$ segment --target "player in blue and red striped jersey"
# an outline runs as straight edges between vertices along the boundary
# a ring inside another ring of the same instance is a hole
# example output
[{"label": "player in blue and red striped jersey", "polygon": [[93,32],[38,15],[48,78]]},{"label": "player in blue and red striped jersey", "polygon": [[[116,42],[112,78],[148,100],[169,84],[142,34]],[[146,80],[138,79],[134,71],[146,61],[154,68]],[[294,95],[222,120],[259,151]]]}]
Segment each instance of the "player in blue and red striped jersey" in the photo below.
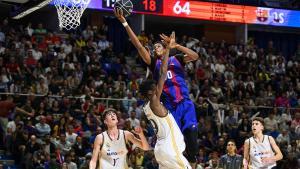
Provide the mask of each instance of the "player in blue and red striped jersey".
[{"label": "player in blue and red striped jersey", "polygon": [[[174,38],[171,45],[169,46],[182,52],[183,54],[171,56],[168,61],[168,65],[167,78],[164,85],[161,100],[166,108],[172,113],[185,138],[187,158],[192,165],[193,168],[195,168],[197,149],[198,151],[197,136],[197,122],[195,108],[193,103],[189,97],[189,93],[187,85],[185,81],[185,75],[184,69],[185,63],[196,60],[199,58],[198,54],[192,50],[176,43]],[[130,27],[124,18],[121,10],[115,10],[115,15],[124,26],[131,40],[131,41],[138,51],[139,54],[143,60],[149,67],[153,73],[154,79],[158,80],[159,76],[159,72],[162,61],[163,54],[165,53],[166,49],[164,45],[161,41],[154,43],[154,54],[155,55],[151,56],[151,52],[142,45],[135,34]],[[162,40],[168,43],[171,41],[170,37],[161,34],[160,36]]]}]

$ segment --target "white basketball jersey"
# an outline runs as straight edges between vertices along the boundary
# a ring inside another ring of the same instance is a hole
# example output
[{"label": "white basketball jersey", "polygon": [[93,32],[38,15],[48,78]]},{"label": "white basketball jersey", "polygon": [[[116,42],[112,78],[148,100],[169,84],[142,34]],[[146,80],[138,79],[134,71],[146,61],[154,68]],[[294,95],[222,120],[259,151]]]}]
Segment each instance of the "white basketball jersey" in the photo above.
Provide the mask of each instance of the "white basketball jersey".
[{"label": "white basketball jersey", "polygon": [[250,167],[248,168],[253,169],[270,169],[275,166],[276,166],[276,162],[270,164],[266,164],[262,163],[261,158],[266,157],[274,157],[274,153],[273,151],[267,135],[264,135],[263,140],[261,143],[258,143],[253,137],[249,138],[250,146]]},{"label": "white basketball jersey", "polygon": [[154,150],[154,154],[157,161],[160,169],[191,169],[191,167],[186,159],[182,154],[185,149],[185,145],[184,138],[174,118],[170,113],[165,117],[159,117],[154,114],[150,107],[150,101],[143,108],[144,112],[148,119],[151,123],[155,131],[157,137],[157,141]]},{"label": "white basketball jersey", "polygon": [[99,163],[99,169],[128,169],[127,160],[127,155],[128,151],[126,145],[125,135],[123,130],[119,130],[119,132],[117,140],[112,140],[109,136],[107,132],[103,132],[103,143],[101,147]]}]

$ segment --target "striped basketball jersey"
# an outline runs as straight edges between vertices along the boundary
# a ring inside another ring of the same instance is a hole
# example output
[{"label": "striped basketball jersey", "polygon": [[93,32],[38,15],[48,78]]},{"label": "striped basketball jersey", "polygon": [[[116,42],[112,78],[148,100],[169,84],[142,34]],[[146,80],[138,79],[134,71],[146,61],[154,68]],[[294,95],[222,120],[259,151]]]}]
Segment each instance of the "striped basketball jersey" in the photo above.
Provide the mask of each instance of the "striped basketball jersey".
[{"label": "striped basketball jersey", "polygon": [[[163,101],[165,107],[170,110],[170,109],[178,104],[181,100],[185,99],[189,99],[189,91],[187,85],[185,81],[185,73],[184,68],[176,56],[171,56],[168,61],[168,65],[167,78],[164,84],[162,96],[162,103]],[[153,73],[154,79],[157,80],[159,79],[159,74],[162,61],[161,59],[157,59],[155,65]]]},{"label": "striped basketball jersey", "polygon": [[185,149],[185,145],[184,138],[173,116],[169,113],[164,117],[159,117],[154,114],[150,107],[150,101],[144,105],[143,109],[147,118],[151,123],[155,131],[157,138],[156,144],[154,150],[154,154],[157,161],[160,169],[190,169],[191,167],[186,159],[182,154]]},{"label": "striped basketball jersey", "polygon": [[125,134],[123,130],[119,130],[119,132],[117,140],[112,140],[108,134],[107,131],[103,132],[103,142],[101,147],[99,163],[99,169],[128,169],[127,160],[127,155],[128,151],[126,147],[126,145]]},{"label": "striped basketball jersey", "polygon": [[270,164],[266,164],[262,163],[261,158],[266,157],[274,157],[274,153],[271,146],[269,139],[267,135],[264,135],[263,140],[261,143],[257,142],[253,137],[249,138],[249,145],[250,165],[249,169],[270,169],[275,166],[276,166],[276,162]]}]

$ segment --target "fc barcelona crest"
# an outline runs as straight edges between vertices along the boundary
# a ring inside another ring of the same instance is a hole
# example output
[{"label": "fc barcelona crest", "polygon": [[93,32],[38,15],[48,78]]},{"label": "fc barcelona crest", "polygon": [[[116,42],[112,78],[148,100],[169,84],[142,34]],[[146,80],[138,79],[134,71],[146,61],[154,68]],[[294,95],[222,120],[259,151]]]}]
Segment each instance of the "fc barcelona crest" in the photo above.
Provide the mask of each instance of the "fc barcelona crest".
[{"label": "fc barcelona crest", "polygon": [[256,16],[258,21],[262,22],[266,22],[268,20],[269,16],[269,10],[263,9],[257,9],[256,12]]}]

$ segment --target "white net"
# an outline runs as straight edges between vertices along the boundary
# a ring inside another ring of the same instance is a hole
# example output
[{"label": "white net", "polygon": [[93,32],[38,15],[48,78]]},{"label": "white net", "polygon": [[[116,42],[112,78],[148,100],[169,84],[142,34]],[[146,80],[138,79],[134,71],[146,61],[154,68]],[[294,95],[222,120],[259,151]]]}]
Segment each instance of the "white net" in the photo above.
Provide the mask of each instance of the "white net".
[{"label": "white net", "polygon": [[67,30],[74,29],[80,25],[80,19],[84,11],[87,7],[90,2],[90,0],[54,0],[54,4],[57,10],[59,21],[59,27],[67,29]]}]

